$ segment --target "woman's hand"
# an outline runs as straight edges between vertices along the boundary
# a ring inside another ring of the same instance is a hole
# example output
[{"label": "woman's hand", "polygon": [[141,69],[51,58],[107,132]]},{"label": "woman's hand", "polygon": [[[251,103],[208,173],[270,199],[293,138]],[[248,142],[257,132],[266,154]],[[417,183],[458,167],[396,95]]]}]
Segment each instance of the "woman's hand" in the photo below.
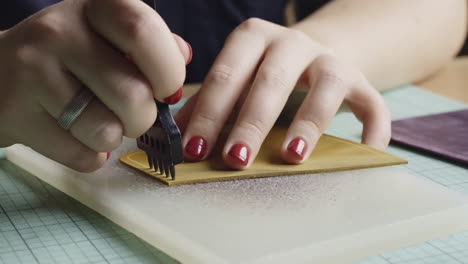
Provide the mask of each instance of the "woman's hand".
[{"label": "woman's hand", "polygon": [[[180,111],[175,118],[184,131],[183,143],[185,147],[185,157],[190,160],[204,159],[213,148],[223,126],[233,111],[236,104],[241,104],[236,121],[223,149],[223,159],[228,166],[235,169],[244,169],[250,166],[257,154],[261,145],[283,108],[290,94],[298,83],[305,82],[310,89],[289,128],[281,148],[281,156],[285,162],[296,164],[303,162],[309,156],[318,140],[343,102],[347,102],[354,114],[364,123],[363,142],[380,150],[386,147],[390,138],[390,114],[381,96],[369,83],[360,71],[347,65],[332,55],[330,51],[301,32],[270,23],[259,19],[249,19],[232,32],[204,81],[201,90]],[[245,90],[246,96],[240,99]]]},{"label": "woman's hand", "polygon": [[[144,133],[153,123],[157,115],[154,98],[163,101],[174,101],[181,96],[179,89],[185,80],[185,65],[191,55],[189,46],[179,37],[171,33],[165,23],[151,8],[140,1],[126,0],[84,0],[80,1],[64,1],[41,11],[9,30],[0,33],[0,125],[0,147],[18,143],[22,143],[63,164],[79,171],[92,171],[101,166],[106,159],[106,153],[115,149],[121,142],[122,136],[137,137]],[[69,132],[57,125],[57,119],[74,96],[85,87],[97,95],[72,125]],[[132,61],[125,57],[130,56]]]}]

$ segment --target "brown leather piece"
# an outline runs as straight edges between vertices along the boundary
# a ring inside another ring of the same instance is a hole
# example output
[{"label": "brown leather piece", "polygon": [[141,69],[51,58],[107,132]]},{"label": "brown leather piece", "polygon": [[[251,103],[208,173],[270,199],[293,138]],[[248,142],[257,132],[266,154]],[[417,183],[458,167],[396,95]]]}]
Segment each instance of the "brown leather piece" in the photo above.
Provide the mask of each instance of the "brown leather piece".
[{"label": "brown leather piece", "polygon": [[[220,154],[223,144],[219,144],[209,159],[201,162],[180,164],[176,166],[176,179],[173,180],[148,169],[148,165],[145,153],[140,150],[124,154],[120,157],[120,161],[129,166],[155,178],[160,181],[170,186],[219,181],[227,181],[263,177],[282,176],[339,171],[406,164],[406,160],[372,148],[366,145],[327,135],[322,136],[316,146],[310,158],[300,165],[290,165],[283,162],[279,155],[280,147],[286,132],[286,128],[276,127],[269,133],[255,161],[249,169],[241,171],[237,171],[231,170],[225,167]],[[223,138],[219,142],[224,143]]]}]

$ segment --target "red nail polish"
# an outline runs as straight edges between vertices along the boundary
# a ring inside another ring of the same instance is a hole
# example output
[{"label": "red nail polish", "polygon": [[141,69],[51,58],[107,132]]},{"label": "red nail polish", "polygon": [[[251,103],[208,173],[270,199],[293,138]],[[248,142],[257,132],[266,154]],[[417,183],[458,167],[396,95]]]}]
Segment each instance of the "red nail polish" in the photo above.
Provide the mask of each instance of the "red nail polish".
[{"label": "red nail polish", "polygon": [[174,94],[168,97],[164,98],[164,102],[172,105],[177,103],[181,100],[183,93],[183,89],[181,88],[179,88]]},{"label": "red nail polish", "polygon": [[296,137],[289,143],[287,148],[288,152],[292,154],[297,158],[301,160],[305,158],[304,157],[307,147],[306,143],[302,138]]},{"label": "red nail polish", "polygon": [[111,155],[111,154],[112,153],[108,152],[107,151],[106,160],[110,160],[109,159]]},{"label": "red nail polish", "polygon": [[190,139],[185,148],[185,152],[192,158],[195,160],[201,160],[204,156],[206,152],[207,147],[207,143],[205,139],[201,137],[197,136],[195,136]]},{"label": "red nail polish", "polygon": [[186,66],[187,65],[191,62],[193,55],[193,51],[191,46],[186,40],[186,43],[189,49],[189,57],[186,62]]},{"label": "red nail polish", "polygon": [[234,144],[231,148],[228,153],[229,156],[233,158],[244,166],[245,166],[248,164],[250,153],[249,149],[243,144]]}]

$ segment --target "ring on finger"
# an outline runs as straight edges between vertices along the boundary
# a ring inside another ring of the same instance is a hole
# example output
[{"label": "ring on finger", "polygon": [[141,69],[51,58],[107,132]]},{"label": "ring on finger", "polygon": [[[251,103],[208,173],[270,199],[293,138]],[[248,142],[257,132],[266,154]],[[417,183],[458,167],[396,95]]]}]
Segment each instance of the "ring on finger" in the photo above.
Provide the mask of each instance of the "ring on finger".
[{"label": "ring on finger", "polygon": [[94,99],[95,95],[90,90],[85,88],[78,92],[77,94],[65,108],[63,112],[60,116],[57,121],[60,126],[66,130],[69,130],[73,123],[80,115],[90,102]]}]

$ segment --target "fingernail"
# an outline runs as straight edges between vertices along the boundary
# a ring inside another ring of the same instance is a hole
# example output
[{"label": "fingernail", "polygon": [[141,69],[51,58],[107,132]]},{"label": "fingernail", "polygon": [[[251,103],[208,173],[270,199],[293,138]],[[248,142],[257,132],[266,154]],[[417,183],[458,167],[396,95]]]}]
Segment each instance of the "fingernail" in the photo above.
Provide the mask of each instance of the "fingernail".
[{"label": "fingernail", "polygon": [[295,156],[297,158],[301,160],[304,159],[305,153],[306,153],[307,145],[305,141],[302,138],[296,137],[289,143],[287,148],[288,152]]},{"label": "fingernail", "polygon": [[245,166],[248,164],[250,153],[249,149],[243,144],[234,144],[231,148],[228,153],[228,155],[240,163],[244,166]]},{"label": "fingernail", "polygon": [[197,136],[191,138],[185,148],[186,153],[192,158],[195,160],[201,160],[204,156],[206,152],[207,147],[207,143],[205,139],[201,137]]},{"label": "fingernail", "polygon": [[110,160],[109,159],[111,155],[111,153],[109,152],[107,152],[106,160]]},{"label": "fingernail", "polygon": [[191,62],[193,55],[193,50],[190,44],[186,41],[187,47],[188,45],[189,53],[189,57],[186,62],[186,66],[187,65]]},{"label": "fingernail", "polygon": [[174,94],[168,97],[164,98],[164,102],[172,105],[177,103],[181,100],[183,93],[183,89],[181,88],[179,88]]}]

